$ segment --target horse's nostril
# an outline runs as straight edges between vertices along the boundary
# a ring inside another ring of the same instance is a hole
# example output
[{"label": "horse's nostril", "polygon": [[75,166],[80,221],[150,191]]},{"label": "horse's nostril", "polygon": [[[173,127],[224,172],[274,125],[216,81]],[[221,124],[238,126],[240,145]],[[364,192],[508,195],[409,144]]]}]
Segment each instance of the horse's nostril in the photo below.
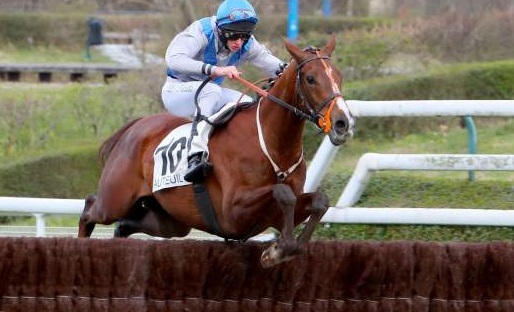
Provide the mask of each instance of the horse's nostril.
[{"label": "horse's nostril", "polygon": [[342,130],[346,130],[348,127],[348,123],[347,125],[346,121],[342,120],[338,120],[335,125],[336,130],[340,131]]}]

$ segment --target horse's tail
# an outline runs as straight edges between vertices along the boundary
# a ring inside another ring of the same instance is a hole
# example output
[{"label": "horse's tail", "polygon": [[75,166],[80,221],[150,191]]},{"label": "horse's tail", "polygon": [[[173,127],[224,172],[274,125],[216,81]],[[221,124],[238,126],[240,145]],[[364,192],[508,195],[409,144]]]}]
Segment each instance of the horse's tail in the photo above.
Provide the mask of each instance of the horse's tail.
[{"label": "horse's tail", "polygon": [[122,135],[136,122],[142,118],[141,116],[140,118],[138,118],[128,122],[121,128],[102,143],[98,153],[98,156],[101,162],[102,166],[104,166],[108,159],[113,149],[116,145]]}]

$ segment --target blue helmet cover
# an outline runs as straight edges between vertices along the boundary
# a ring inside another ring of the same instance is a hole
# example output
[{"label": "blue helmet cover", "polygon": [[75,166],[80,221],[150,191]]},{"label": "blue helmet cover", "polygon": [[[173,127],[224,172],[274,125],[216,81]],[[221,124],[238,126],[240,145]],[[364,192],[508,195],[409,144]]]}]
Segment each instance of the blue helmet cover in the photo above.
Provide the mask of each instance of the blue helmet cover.
[{"label": "blue helmet cover", "polygon": [[248,1],[244,0],[225,0],[219,7],[216,14],[216,22],[218,27],[221,27],[242,22],[249,22],[254,24],[258,24],[258,18],[254,8]]}]

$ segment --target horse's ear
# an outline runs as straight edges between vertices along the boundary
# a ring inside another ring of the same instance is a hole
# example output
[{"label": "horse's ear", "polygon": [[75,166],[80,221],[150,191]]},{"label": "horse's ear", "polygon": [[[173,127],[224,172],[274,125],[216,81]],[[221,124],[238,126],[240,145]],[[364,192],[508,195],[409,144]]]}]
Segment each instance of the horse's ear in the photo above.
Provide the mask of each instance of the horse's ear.
[{"label": "horse's ear", "polygon": [[329,40],[326,45],[322,50],[322,52],[326,55],[331,55],[335,47],[336,43],[336,38],[334,33],[333,32]]},{"label": "horse's ear", "polygon": [[304,52],[299,47],[289,40],[288,39],[284,39],[284,43],[285,47],[292,57],[298,61],[301,60],[301,59],[304,54]]}]

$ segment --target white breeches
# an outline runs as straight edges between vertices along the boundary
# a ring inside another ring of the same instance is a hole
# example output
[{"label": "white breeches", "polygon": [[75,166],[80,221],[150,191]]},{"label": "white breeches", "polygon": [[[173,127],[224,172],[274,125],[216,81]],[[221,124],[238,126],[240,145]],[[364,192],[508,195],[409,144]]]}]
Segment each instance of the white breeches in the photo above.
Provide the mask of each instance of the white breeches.
[{"label": "white breeches", "polygon": [[[162,88],[161,93],[162,100],[167,111],[178,116],[193,119],[195,115],[196,109],[194,102],[195,94],[202,81],[181,82],[168,77],[166,82]],[[202,115],[209,117],[218,112],[227,102],[237,102],[241,97],[241,102],[245,102],[252,101],[252,98],[233,89],[225,88],[213,83],[207,83],[202,89],[198,97],[198,102]]]},{"label": "white breeches", "polygon": [[[161,96],[165,107],[167,111],[175,115],[188,118],[192,120],[196,114],[196,107],[194,103],[195,94],[202,81],[180,82],[176,80],[168,77],[162,89]],[[202,89],[198,97],[198,102],[202,115],[207,116],[212,121],[217,120],[215,114],[234,105],[237,101],[244,102],[249,102],[254,100],[250,97],[238,91],[227,88],[220,87],[219,85],[212,83],[207,83]],[[213,127],[205,121],[200,121],[197,125],[197,134],[191,138],[191,144],[188,155],[192,155],[201,152],[208,152],[208,140]],[[229,105],[225,104],[232,103]]]}]

